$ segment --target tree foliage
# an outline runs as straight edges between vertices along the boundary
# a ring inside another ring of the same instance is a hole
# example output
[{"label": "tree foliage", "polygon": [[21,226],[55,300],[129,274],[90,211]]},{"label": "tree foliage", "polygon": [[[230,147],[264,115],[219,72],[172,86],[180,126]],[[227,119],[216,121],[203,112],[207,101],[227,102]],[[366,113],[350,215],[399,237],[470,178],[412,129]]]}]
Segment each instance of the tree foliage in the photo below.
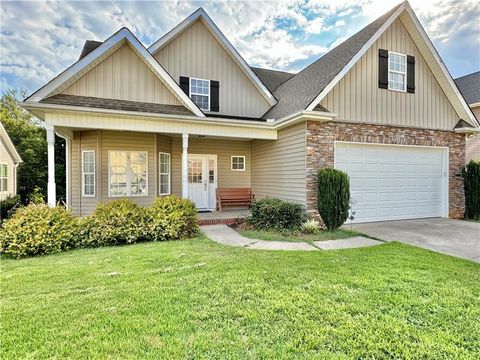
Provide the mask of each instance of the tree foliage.
[{"label": "tree foliage", "polygon": [[476,162],[472,160],[464,167],[462,174],[464,179],[465,203],[465,218],[472,220],[480,220],[480,162]]},{"label": "tree foliage", "polygon": [[[47,165],[47,152],[46,131],[40,120],[19,106],[21,99],[26,97],[26,91],[9,90],[4,93],[0,99],[0,120],[16,148],[22,158],[23,162],[18,168],[18,186],[17,191],[24,203],[28,201],[28,196],[37,186],[45,196],[46,195],[48,174]],[[65,141],[56,136],[55,151],[57,193],[57,199],[65,199]]]}]

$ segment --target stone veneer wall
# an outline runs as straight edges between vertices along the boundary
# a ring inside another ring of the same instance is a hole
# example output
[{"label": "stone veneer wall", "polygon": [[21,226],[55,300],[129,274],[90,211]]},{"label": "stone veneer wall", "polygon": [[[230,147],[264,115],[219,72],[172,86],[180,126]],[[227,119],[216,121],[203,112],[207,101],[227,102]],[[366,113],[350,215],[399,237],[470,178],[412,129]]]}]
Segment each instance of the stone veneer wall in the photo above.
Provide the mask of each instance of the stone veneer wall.
[{"label": "stone veneer wall", "polygon": [[307,190],[307,211],[314,216],[319,216],[316,211],[317,189],[317,169],[328,167],[333,168],[334,164],[334,141],[346,141],[368,143],[433,146],[449,146],[449,218],[463,218],[465,203],[463,184],[463,180],[460,174],[465,162],[465,140],[464,135],[449,131],[431,130],[413,128],[366,124],[338,122],[320,122],[308,121],[306,129],[306,168],[307,180],[306,184]]}]

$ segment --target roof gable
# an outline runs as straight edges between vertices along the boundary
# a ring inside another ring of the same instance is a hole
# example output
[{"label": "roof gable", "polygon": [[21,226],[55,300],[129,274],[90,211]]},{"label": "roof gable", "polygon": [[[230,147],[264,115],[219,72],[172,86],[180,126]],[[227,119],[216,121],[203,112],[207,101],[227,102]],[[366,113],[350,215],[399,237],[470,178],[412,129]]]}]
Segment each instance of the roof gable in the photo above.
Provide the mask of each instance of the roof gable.
[{"label": "roof gable", "polygon": [[448,99],[459,116],[474,126],[479,127],[478,123],[459,91],[447,69],[412,9],[407,1],[404,1],[332,50],[280,86],[274,93],[278,100],[278,104],[267,112],[263,117],[277,119],[302,110],[313,111],[320,102],[346,74],[396,19],[399,17],[424,58],[427,62]]},{"label": "roof gable", "polygon": [[193,13],[162,37],[149,47],[148,51],[153,55],[168,44],[184,31],[197,21],[201,21],[214,37],[230,56],[265,99],[271,106],[275,105],[277,102],[273,95],[263,83],[225,36],[208,15],[203,8],[200,8]]},{"label": "roof gable", "polygon": [[60,93],[109,56],[126,44],[136,53],[148,67],[174,95],[180,102],[197,116],[202,117],[206,117],[203,113],[181,89],[178,85],[145,48],[135,36],[126,28],[123,28],[112,36],[49,82],[26,99],[25,102],[38,102],[47,97],[51,97]]},{"label": "roof gable", "polygon": [[0,138],[5,147],[7,151],[10,155],[13,160],[13,161],[18,163],[23,162],[13,143],[7,133],[1,122],[0,123]]}]

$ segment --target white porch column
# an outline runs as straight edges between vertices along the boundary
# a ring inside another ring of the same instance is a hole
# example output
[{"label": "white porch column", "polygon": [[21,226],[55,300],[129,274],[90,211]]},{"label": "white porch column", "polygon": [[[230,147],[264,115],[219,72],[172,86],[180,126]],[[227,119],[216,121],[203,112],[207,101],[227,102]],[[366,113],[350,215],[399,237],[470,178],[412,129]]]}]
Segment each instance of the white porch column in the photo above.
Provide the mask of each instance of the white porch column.
[{"label": "white porch column", "polygon": [[182,198],[188,198],[188,143],[189,135],[185,133],[183,134],[182,135],[182,150],[183,148],[182,157]]},{"label": "white porch column", "polygon": [[67,209],[71,209],[71,175],[70,171],[71,143],[71,139],[69,138],[65,138],[65,157],[66,155],[65,161],[66,183],[66,205]]},{"label": "white porch column", "polygon": [[56,204],[56,195],[55,172],[55,149],[54,151],[55,136],[54,127],[51,125],[46,125],[47,138],[48,152],[48,180],[47,197],[48,205],[53,208]]}]

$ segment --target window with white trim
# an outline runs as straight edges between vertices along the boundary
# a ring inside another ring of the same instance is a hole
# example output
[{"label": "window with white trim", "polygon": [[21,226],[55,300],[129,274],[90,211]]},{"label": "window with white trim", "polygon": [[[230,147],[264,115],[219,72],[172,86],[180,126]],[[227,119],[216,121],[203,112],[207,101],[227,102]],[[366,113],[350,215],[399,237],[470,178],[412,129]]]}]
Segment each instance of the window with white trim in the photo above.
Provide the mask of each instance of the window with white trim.
[{"label": "window with white trim", "polygon": [[169,195],[171,192],[171,176],[170,157],[170,153],[164,153],[160,152],[159,155],[159,195]]},{"label": "window with white trim", "polygon": [[231,170],[236,171],[244,171],[245,169],[245,156],[231,156]]},{"label": "window with white trim", "polygon": [[407,75],[406,77],[407,69],[407,56],[404,54],[389,52],[388,63],[388,88],[391,90],[406,92],[406,87]]},{"label": "window with white trim", "polygon": [[7,192],[8,190],[8,168],[7,164],[0,164],[0,192]]},{"label": "window with white trim", "polygon": [[195,104],[202,110],[209,111],[210,109],[210,81],[203,79],[190,78],[190,97]]},{"label": "window with white trim", "polygon": [[109,175],[108,173],[109,183],[109,196],[113,197],[126,196],[148,196],[148,173],[147,169],[148,165],[148,156],[147,152],[135,151],[112,151],[114,150],[108,152]]},{"label": "window with white trim", "polygon": [[95,197],[95,150],[83,150],[82,153],[82,196],[87,197]]}]

